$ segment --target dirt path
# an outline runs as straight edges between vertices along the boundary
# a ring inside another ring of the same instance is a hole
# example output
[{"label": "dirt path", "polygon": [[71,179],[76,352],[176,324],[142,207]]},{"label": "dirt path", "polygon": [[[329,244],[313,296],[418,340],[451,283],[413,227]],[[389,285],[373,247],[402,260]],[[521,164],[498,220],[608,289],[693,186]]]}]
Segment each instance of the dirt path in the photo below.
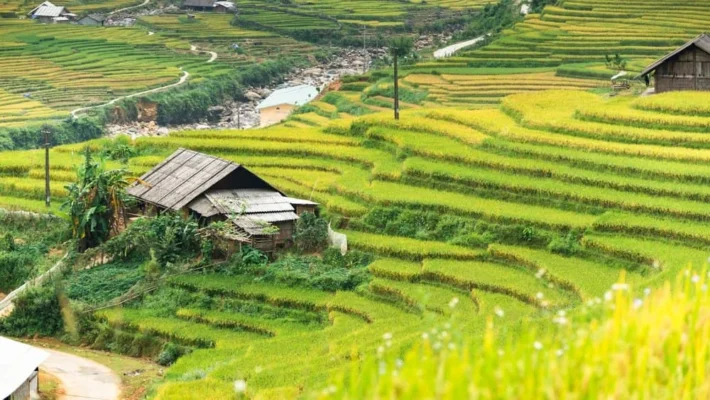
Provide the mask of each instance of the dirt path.
[{"label": "dirt path", "polygon": [[154,93],[158,92],[174,87],[181,85],[186,82],[190,74],[186,71],[183,71],[183,75],[178,82],[172,84],[157,88],[137,93],[116,98],[104,104],[93,106],[79,108],[72,111],[71,114],[72,118],[76,118],[78,113],[82,113],[91,109],[99,108],[111,105],[121,100],[130,98]]},{"label": "dirt path", "polygon": [[150,3],[150,0],[145,0],[144,2],[138,5],[127,7],[121,9],[115,10],[107,14],[108,16],[113,15],[124,11],[133,9],[137,8],[142,7]]},{"label": "dirt path", "polygon": [[434,58],[438,59],[452,56],[453,54],[462,49],[473,45],[483,40],[488,35],[485,35],[466,41],[453,44],[441,49],[437,50],[433,53]]},{"label": "dirt path", "polygon": [[64,394],[59,396],[59,400],[87,399],[104,400],[118,400],[120,392],[120,378],[106,366],[87,359],[54,350],[42,348],[42,350],[50,353],[50,357],[40,367],[56,377],[61,381]]},{"label": "dirt path", "polygon": [[200,50],[200,49],[193,45],[191,45],[191,51],[199,53],[209,53],[211,56],[207,63],[211,63],[215,61],[218,57],[218,55],[216,52],[204,50]]}]

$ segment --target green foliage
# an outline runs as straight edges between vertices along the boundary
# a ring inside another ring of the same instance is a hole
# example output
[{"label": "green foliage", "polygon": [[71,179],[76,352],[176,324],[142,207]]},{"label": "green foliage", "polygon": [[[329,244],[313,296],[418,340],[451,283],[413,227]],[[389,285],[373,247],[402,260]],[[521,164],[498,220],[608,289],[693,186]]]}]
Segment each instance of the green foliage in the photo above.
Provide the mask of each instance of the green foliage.
[{"label": "green foliage", "polygon": [[485,247],[489,244],[495,242],[513,244],[523,244],[536,247],[547,246],[554,236],[551,232],[542,229],[520,224],[497,224],[448,214],[412,209],[407,209],[392,207],[373,207],[370,212],[358,220],[351,222],[351,226],[359,227],[374,232],[382,232],[389,235],[410,237],[414,239],[447,241],[453,244],[469,247]]},{"label": "green foliage", "polygon": [[0,319],[0,333],[13,336],[32,336],[36,335],[45,336],[54,336],[62,332],[64,324],[62,318],[58,296],[54,289],[50,287],[42,287],[26,290],[15,302],[15,311],[8,317],[4,319]]},{"label": "green foliage", "polygon": [[352,290],[370,279],[366,268],[373,260],[372,255],[357,251],[351,251],[343,256],[337,249],[326,249],[323,253],[322,257],[306,255],[287,254],[275,261],[270,263],[264,254],[246,246],[241,253],[236,255],[230,260],[230,264],[226,269],[229,274],[237,274],[251,277],[256,281],[277,283],[289,286],[297,286],[323,290],[333,292],[337,290]]},{"label": "green foliage", "polygon": [[157,355],[156,362],[159,364],[165,366],[169,366],[173,364],[180,357],[189,352],[189,348],[182,346],[170,342],[166,342],[163,348],[158,356]]},{"label": "green foliage", "polygon": [[98,305],[107,302],[124,294],[143,278],[144,274],[138,262],[128,262],[114,262],[86,270],[77,271],[73,273],[65,279],[65,287],[67,296],[72,300],[94,305]]},{"label": "green foliage", "polygon": [[390,56],[402,58],[408,56],[412,51],[414,47],[414,43],[412,38],[408,36],[398,36],[390,39],[388,43],[388,47]]},{"label": "green foliage", "polygon": [[0,292],[7,293],[18,287],[27,280],[34,277],[40,273],[51,263],[47,256],[50,249],[67,239],[67,225],[64,220],[44,218],[32,219],[0,213]]},{"label": "green foliage", "polygon": [[577,232],[573,230],[567,233],[566,235],[553,238],[551,242],[549,243],[548,248],[551,252],[564,255],[569,256],[573,255],[581,250],[579,240],[582,235]]},{"label": "green foliage", "polygon": [[[51,133],[49,138],[51,146],[83,142],[101,137],[104,133],[103,126],[104,122],[102,118],[93,118],[88,118],[68,119],[50,126]],[[35,149],[43,147],[45,143],[45,139],[42,130],[42,126],[35,125],[19,128],[0,128],[0,151],[7,150]]]},{"label": "green foliage", "polygon": [[147,260],[153,253],[161,269],[183,260],[189,259],[197,255],[202,249],[200,236],[198,232],[198,222],[191,218],[184,218],[177,213],[164,213],[158,216],[141,218],[135,221],[122,232],[109,240],[100,248],[110,256],[122,259],[129,259],[134,257],[138,259]]},{"label": "green foliage", "polygon": [[117,233],[119,226],[125,225],[125,206],[130,201],[124,189],[129,185],[125,178],[127,171],[123,169],[108,170],[103,163],[94,161],[88,147],[85,152],[85,160],[78,172],[78,182],[67,185],[68,196],[62,207],[68,210],[72,222],[73,236],[78,242],[80,252],[104,242],[113,233]]},{"label": "green foliage", "polygon": [[503,0],[497,3],[490,3],[485,6],[482,11],[466,29],[459,35],[462,37],[477,37],[486,34],[495,34],[513,25],[522,19],[519,10],[519,4],[513,0]]},{"label": "green foliage", "polygon": [[299,250],[308,252],[317,251],[323,248],[327,245],[328,237],[328,223],[322,218],[317,217],[314,213],[306,213],[302,214],[296,224],[296,230],[294,236],[295,243]]}]

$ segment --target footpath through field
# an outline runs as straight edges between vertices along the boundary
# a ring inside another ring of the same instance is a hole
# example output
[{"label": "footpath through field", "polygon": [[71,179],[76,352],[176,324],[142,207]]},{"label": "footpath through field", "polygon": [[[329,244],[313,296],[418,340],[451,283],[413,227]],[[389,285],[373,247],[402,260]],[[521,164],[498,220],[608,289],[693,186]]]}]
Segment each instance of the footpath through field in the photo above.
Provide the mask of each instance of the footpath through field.
[{"label": "footpath through field", "polygon": [[55,376],[61,381],[64,392],[59,398],[68,400],[79,399],[116,400],[120,397],[120,378],[109,368],[101,364],[84,358],[50,349],[40,348],[42,350],[49,353],[50,357],[39,367]]},{"label": "footpath through field", "polygon": [[82,113],[91,109],[103,107],[112,105],[118,101],[134,97],[139,96],[155,93],[161,91],[174,87],[181,85],[186,82],[190,74],[186,71],[183,71],[183,75],[178,82],[165,86],[129,95],[119,97],[108,102],[103,104],[75,109],[71,113],[72,118],[76,118],[78,113]]},{"label": "footpath through field", "polygon": [[142,7],[150,3],[150,0],[145,0],[144,2],[138,5],[127,7],[112,11],[113,12],[108,13],[109,16],[112,15],[125,11],[137,8]]},{"label": "footpath through field", "polygon": [[462,49],[473,45],[483,40],[487,35],[482,35],[482,36],[466,41],[453,44],[441,49],[437,50],[433,53],[434,58],[438,59],[447,57],[451,56],[458,51]]},{"label": "footpath through field", "polygon": [[215,61],[219,55],[215,52],[206,50],[202,50],[195,46],[196,45],[191,45],[191,51],[199,53],[209,53],[211,56],[207,63],[211,63]]}]

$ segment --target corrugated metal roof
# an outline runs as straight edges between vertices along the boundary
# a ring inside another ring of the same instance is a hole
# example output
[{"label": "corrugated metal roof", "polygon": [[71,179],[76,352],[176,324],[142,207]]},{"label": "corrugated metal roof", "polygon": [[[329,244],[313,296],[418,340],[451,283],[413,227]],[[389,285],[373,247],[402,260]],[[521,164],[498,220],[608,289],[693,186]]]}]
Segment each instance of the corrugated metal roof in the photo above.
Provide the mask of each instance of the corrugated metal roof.
[{"label": "corrugated metal roof", "polygon": [[238,189],[230,189],[228,190],[216,190],[205,193],[205,195],[218,210],[224,214],[246,214],[272,212],[294,211],[294,207],[289,203],[283,195],[275,191],[262,191]]},{"label": "corrugated metal roof", "polygon": [[310,205],[314,206],[318,205],[318,203],[308,200],[294,198],[290,197],[285,197],[286,201],[293,205]]},{"label": "corrugated metal roof", "polygon": [[261,109],[284,104],[299,106],[306,104],[316,98],[318,94],[317,88],[309,85],[301,85],[297,86],[276,90],[257,106],[257,109]]},{"label": "corrugated metal roof", "polygon": [[12,394],[29,378],[37,367],[49,357],[48,353],[27,345],[4,338],[0,336],[0,399],[8,398]]},{"label": "corrugated metal roof", "polygon": [[145,183],[137,182],[127,189],[128,193],[144,201],[169,209],[179,210],[206,191],[215,184],[240,167],[239,165],[225,160],[204,154],[184,149],[179,149],[160,164],[144,175],[139,180]]},{"label": "corrugated metal roof", "polygon": [[288,221],[296,221],[299,217],[293,212],[271,212],[269,213],[259,213],[246,215],[234,218],[233,220],[234,224],[246,232],[251,235],[256,235],[275,234],[278,232],[271,232],[272,223]]},{"label": "corrugated metal roof", "polygon": [[701,34],[694,39],[688,42],[672,52],[658,60],[652,64],[640,73],[637,77],[641,77],[650,73],[656,69],[662,64],[671,58],[685,50],[690,46],[694,45],[706,52],[710,54],[710,36],[707,34]]},{"label": "corrugated metal roof", "polygon": [[37,6],[27,13],[28,16],[32,16],[38,9],[44,6],[54,6],[54,4],[48,1],[44,1],[44,2]]},{"label": "corrugated metal roof", "polygon": [[47,5],[43,5],[34,12],[33,16],[38,17],[59,17],[64,12],[65,8],[62,6]]}]

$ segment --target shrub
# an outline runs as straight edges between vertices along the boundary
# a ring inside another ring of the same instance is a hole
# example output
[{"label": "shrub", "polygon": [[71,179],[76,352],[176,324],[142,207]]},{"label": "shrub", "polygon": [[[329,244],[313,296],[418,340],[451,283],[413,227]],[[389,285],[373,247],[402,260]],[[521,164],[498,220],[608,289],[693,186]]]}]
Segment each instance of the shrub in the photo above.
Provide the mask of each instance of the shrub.
[{"label": "shrub", "polygon": [[324,248],[327,244],[328,238],[328,225],[326,221],[312,213],[303,213],[300,217],[296,225],[296,231],[294,238],[296,246],[302,251],[317,251]]},{"label": "shrub", "polygon": [[4,320],[0,320],[0,332],[13,336],[31,336],[35,335],[46,336],[55,336],[63,331],[63,321],[58,296],[53,288],[45,287],[34,288],[27,291],[15,301],[15,309],[12,314]]}]

